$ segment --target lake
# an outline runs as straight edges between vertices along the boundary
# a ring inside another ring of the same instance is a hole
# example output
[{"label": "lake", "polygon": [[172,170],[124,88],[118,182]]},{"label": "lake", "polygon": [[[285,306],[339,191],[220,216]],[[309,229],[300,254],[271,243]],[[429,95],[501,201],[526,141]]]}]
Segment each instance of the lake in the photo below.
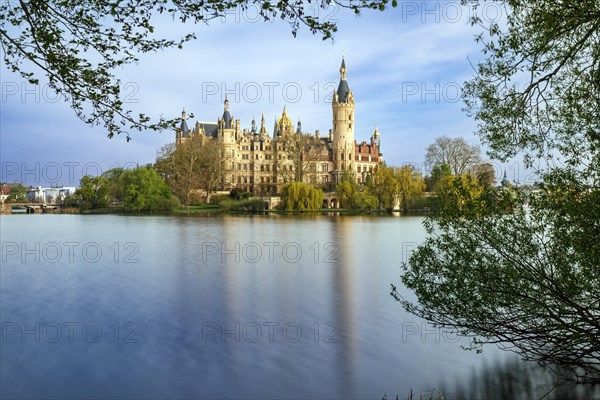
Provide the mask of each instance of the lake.
[{"label": "lake", "polygon": [[[10,215],[1,217],[2,262],[0,270],[0,317],[2,329],[0,360],[1,398],[181,398],[370,398],[405,398],[410,389],[417,392],[443,391],[447,399],[484,396],[541,397],[553,387],[553,375],[490,345],[480,355],[460,348],[467,340],[429,326],[426,322],[407,313],[388,293],[393,282],[409,300],[415,297],[400,284],[401,262],[425,237],[421,217],[236,215],[150,216],[88,215]],[[599,390],[578,387],[565,389],[569,395],[584,398],[600,397]]]}]

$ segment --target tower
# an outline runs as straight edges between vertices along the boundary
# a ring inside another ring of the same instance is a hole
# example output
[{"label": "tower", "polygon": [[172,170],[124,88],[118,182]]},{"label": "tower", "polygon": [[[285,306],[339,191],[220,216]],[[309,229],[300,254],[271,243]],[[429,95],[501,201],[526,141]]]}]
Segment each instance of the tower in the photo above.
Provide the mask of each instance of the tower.
[{"label": "tower", "polygon": [[180,128],[176,132],[176,144],[180,144],[180,143],[184,142],[190,138],[190,131],[187,124],[187,115],[184,108],[182,112],[182,115]]},{"label": "tower", "polygon": [[333,144],[335,168],[337,172],[339,182],[339,174],[345,171],[354,171],[354,164],[355,152],[354,145],[355,141],[354,136],[354,113],[355,105],[354,98],[346,79],[346,68],[343,56],[340,71],[340,80],[338,88],[333,94],[332,106],[333,120]]},{"label": "tower", "polygon": [[224,111],[223,116],[219,119],[217,124],[218,134],[218,139],[223,145],[224,167],[225,173],[224,182],[226,185],[233,185],[235,182],[234,177],[236,149],[236,123],[229,111],[229,102],[226,96],[224,103]]}]

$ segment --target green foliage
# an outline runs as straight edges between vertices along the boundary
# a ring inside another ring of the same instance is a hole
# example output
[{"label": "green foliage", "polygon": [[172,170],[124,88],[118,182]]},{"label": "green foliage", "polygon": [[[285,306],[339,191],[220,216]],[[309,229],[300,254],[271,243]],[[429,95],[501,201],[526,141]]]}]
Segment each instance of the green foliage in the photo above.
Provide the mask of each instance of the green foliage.
[{"label": "green foliage", "polygon": [[[513,213],[488,212],[506,207],[503,198],[486,197],[487,212],[481,212],[481,202],[467,201],[458,213],[454,207],[437,214],[435,220],[427,221],[426,228],[430,236],[411,256],[404,268],[403,283],[417,294],[418,304],[405,301],[393,287],[393,294],[408,310],[441,326],[450,327],[472,337],[471,348],[479,349],[482,343],[510,343],[527,359],[582,368],[589,379],[598,379],[600,375],[600,287],[600,251],[596,243],[600,230],[595,222],[600,220],[600,194],[575,185],[566,186],[564,179],[556,188],[549,185],[547,190],[529,199],[531,207],[525,208],[521,199],[513,202]],[[468,197],[469,181],[454,179],[456,191]]]},{"label": "green foliage", "polygon": [[[404,266],[403,283],[416,293],[418,302],[406,301],[392,285],[392,293],[408,310],[446,329],[453,329],[471,337],[471,347],[479,350],[482,343],[500,343],[503,347],[520,353],[523,358],[545,364],[558,364],[572,369],[581,380],[600,382],[600,253],[598,245],[600,233],[600,99],[600,4],[596,1],[568,2],[505,0],[508,12],[506,24],[488,26],[478,40],[483,43],[485,58],[478,64],[476,77],[466,84],[463,92],[467,110],[477,121],[478,134],[492,156],[504,162],[523,151],[526,166],[534,167],[543,180],[540,191],[527,196],[517,188],[504,187],[496,191],[485,184],[477,186],[475,177],[443,178],[439,187],[440,199],[446,199],[433,217],[425,220],[429,237],[412,255]],[[476,14],[483,2],[468,2],[473,8],[474,24],[483,24]],[[561,163],[542,163],[556,157]]]},{"label": "green foliage", "polygon": [[108,194],[110,201],[108,202],[113,203],[122,204],[124,200],[123,188],[122,179],[123,174],[126,170],[123,168],[117,167],[119,168],[114,168],[107,171],[102,174],[102,177],[106,179],[108,186]]},{"label": "green foliage", "polygon": [[170,211],[179,206],[179,202],[175,196],[173,196],[169,188],[164,181],[153,168],[147,166],[124,171],[121,177],[123,186],[124,202],[124,206],[127,211]]},{"label": "green foliage", "polygon": [[93,177],[87,175],[80,178],[80,186],[70,198],[68,204],[74,207],[79,207],[81,211],[92,209],[104,208],[108,206],[109,202],[108,196],[109,192],[108,181],[103,176]]},{"label": "green foliage", "polygon": [[19,184],[11,187],[9,195],[7,200],[16,202],[21,201],[26,201],[27,199],[27,190],[24,185]]},{"label": "green foliage", "polygon": [[354,203],[353,201],[354,197],[358,192],[358,186],[355,182],[348,180],[342,180],[336,187],[336,194],[338,198],[339,204],[341,208],[348,209],[354,208]]},{"label": "green foliage", "polygon": [[366,187],[370,194],[371,194],[377,198],[378,204],[379,209],[393,210],[397,198],[396,198],[398,191],[398,184],[394,174],[394,169],[383,164],[377,167],[370,175],[367,182]]},{"label": "green foliage", "polygon": [[322,190],[314,187],[309,184],[301,182],[291,182],[283,186],[282,193],[281,209],[288,211],[315,211],[321,209],[324,195]]},{"label": "green foliage", "polygon": [[452,175],[450,168],[447,164],[437,164],[432,167],[430,175],[426,180],[426,187],[427,191],[435,191],[438,183],[440,181],[444,178]]},{"label": "green foliage", "polygon": [[226,200],[231,200],[231,199],[230,195],[220,194],[216,194],[211,196],[210,197],[210,204],[218,205],[219,204],[223,201]]},{"label": "green foliage", "polygon": [[[535,157],[543,158],[561,155],[560,159],[568,166],[589,165],[591,151],[597,154],[600,143],[600,119],[598,115],[600,104],[600,22],[600,3],[591,0],[571,2],[509,0],[504,2],[509,6],[508,20],[503,29],[498,25],[486,26],[478,40],[483,45],[486,58],[479,63],[476,76],[466,84],[463,93],[467,111],[476,119],[479,135],[494,158],[506,160],[526,150],[525,164],[532,167]],[[479,2],[471,2],[475,24],[484,25],[478,17]]]},{"label": "green foliage", "polygon": [[378,203],[378,208],[382,209],[391,210],[398,204],[403,211],[407,212],[416,199],[422,196],[425,185],[423,178],[412,166],[408,165],[400,167],[392,167],[384,165],[379,165],[369,177],[365,186],[366,191],[376,199]]},{"label": "green foliage", "polygon": [[230,211],[235,211],[258,212],[266,210],[266,204],[262,199],[258,198],[249,198],[247,199],[238,200],[228,199],[224,199],[220,201],[219,205],[223,210]]},{"label": "green foliage", "polygon": [[230,197],[235,200],[244,200],[249,199],[252,195],[251,193],[247,192],[246,192],[242,189],[236,187],[230,191]]},{"label": "green foliage", "polygon": [[[166,14],[174,21],[200,23],[221,17],[229,10],[246,7],[250,4],[258,4],[259,16],[266,21],[281,20],[289,23],[294,37],[301,26],[307,26],[312,33],[322,34],[325,41],[337,31],[337,22],[324,17],[328,13],[312,13],[309,9],[313,5],[300,2],[273,2],[265,0],[207,1],[150,1],[142,2],[130,0],[116,2],[107,0],[79,1],[40,0],[25,2],[0,2],[0,41],[6,66],[33,84],[39,84],[42,75],[49,80],[49,87],[68,101],[78,117],[85,123],[104,126],[109,137],[124,132],[130,140],[129,131],[174,128],[180,120],[161,120],[154,122],[145,114],[134,115],[126,106],[121,83],[115,72],[129,64],[137,63],[140,54],[182,46],[197,37],[195,33],[188,33],[177,39],[163,39],[156,36],[154,25],[161,14]],[[371,0],[345,1],[335,3],[358,14],[363,9],[385,10],[388,0]]]},{"label": "green foliage", "polygon": [[434,210],[440,214],[449,214],[456,215],[466,210],[485,210],[486,206],[483,197],[484,189],[475,176],[471,174],[464,174],[460,176],[448,176],[441,179],[436,186],[436,196],[434,202]]}]

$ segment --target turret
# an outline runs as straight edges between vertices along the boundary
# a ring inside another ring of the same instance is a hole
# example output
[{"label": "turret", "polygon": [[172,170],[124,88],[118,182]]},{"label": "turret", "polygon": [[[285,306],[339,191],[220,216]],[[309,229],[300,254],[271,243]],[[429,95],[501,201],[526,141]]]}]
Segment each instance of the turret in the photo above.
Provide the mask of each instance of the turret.
[{"label": "turret", "polygon": [[376,144],[377,144],[379,151],[381,151],[380,148],[380,135],[377,126],[376,127],[373,134],[372,138],[372,142]]},{"label": "turret", "polygon": [[187,115],[185,111],[185,108],[183,108],[182,115],[182,120],[179,129],[177,129],[176,134],[176,143],[178,144],[185,140],[190,138],[191,137],[189,128],[188,127],[186,120],[187,120]]},{"label": "turret", "polygon": [[260,134],[262,135],[266,135],[267,133],[265,123],[265,118],[264,113],[263,111],[261,118],[261,123]]},{"label": "turret", "polygon": [[332,103],[333,123],[333,139],[334,159],[337,171],[354,169],[354,159],[355,155],[354,142],[354,111],[355,105],[352,92],[349,87],[347,80],[347,74],[344,57],[339,70],[340,74],[340,80],[337,91],[334,94]]}]

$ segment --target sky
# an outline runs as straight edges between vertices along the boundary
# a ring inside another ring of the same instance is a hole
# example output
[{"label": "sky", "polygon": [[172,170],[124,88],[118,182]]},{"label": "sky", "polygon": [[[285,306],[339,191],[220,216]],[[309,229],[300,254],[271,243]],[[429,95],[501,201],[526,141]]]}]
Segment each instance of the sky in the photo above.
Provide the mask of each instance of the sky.
[{"label": "sky", "polygon": [[[459,87],[474,75],[473,64],[482,57],[481,46],[474,41],[481,28],[469,25],[470,10],[453,1],[404,1],[384,12],[366,11],[357,17],[349,11],[333,7],[323,10],[314,9],[322,18],[339,23],[334,39],[324,41],[303,26],[293,38],[289,24],[283,21],[265,22],[257,20],[256,9],[234,10],[208,24],[183,24],[161,16],[155,23],[158,35],[172,36],[193,31],[199,38],[181,48],[140,55],[140,62],[115,71],[121,80],[125,103],[136,113],[142,112],[154,118],[180,116],[183,108],[195,117],[187,124],[192,127],[196,120],[214,122],[222,115],[225,96],[229,98],[231,114],[249,129],[253,118],[260,124],[260,116],[264,111],[269,133],[284,106],[293,122],[301,121],[303,131],[327,133],[332,126],[331,93],[337,87],[342,54],[346,62],[348,83],[355,96],[355,139],[368,141],[376,126],[380,132],[382,152],[387,163],[393,165],[414,164],[423,170],[426,147],[440,136],[461,137],[475,146],[480,142],[474,132],[476,123],[463,112]],[[56,96],[42,80],[39,86],[31,85],[2,66],[0,70],[2,90],[0,102],[0,182],[22,182],[28,185],[52,185],[77,186],[82,174],[95,175],[117,166],[125,167],[153,163],[159,148],[175,139],[174,131],[132,133],[132,141],[126,142],[124,135],[108,139],[102,126],[90,127],[78,119],[67,103]],[[505,169],[512,180],[527,181],[517,164],[493,162],[498,178]],[[487,22],[500,19],[505,11],[496,4],[485,4],[481,14]]]}]

